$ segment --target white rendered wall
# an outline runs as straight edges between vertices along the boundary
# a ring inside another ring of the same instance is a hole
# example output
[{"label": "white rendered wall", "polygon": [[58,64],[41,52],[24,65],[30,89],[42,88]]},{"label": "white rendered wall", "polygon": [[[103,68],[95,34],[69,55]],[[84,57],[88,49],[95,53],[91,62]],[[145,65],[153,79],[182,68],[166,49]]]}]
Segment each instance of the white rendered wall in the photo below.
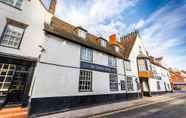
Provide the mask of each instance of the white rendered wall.
[{"label": "white rendered wall", "polygon": [[39,45],[42,45],[44,41],[45,38],[43,29],[44,27],[44,22],[46,21],[50,21],[50,19],[52,15],[47,12],[43,7],[39,1],[40,0],[35,0],[27,1],[29,0],[24,0],[24,3],[21,11],[17,9],[0,2],[0,26],[0,36],[1,36],[3,31],[6,24],[6,18],[9,18],[20,22],[28,25],[28,26],[25,31],[22,41],[21,46],[20,44],[20,49],[16,49],[4,47],[0,46],[0,52],[3,53],[14,55],[17,55],[27,57],[37,58],[40,53],[40,50]]},{"label": "white rendered wall", "polygon": [[[77,44],[67,41],[69,40],[64,40],[51,35],[47,35],[47,36],[45,44],[45,50],[42,55],[40,61],[53,64],[53,65],[46,64],[42,63],[39,63],[36,74],[35,75],[35,80],[34,87],[32,95],[33,98],[42,97],[66,96],[72,96],[91,95],[108,94],[121,93],[125,93],[125,91],[121,91],[121,89],[120,85],[118,86],[119,90],[117,91],[110,91],[110,86],[109,73],[100,72],[96,71],[91,71],[93,72],[92,85],[92,92],[79,92],[79,82],[80,52],[81,46]],[[93,63],[107,66],[108,64],[108,55],[102,53],[97,51],[93,51]],[[121,75],[118,74],[118,83],[119,81],[124,79],[123,73],[124,73],[122,66],[123,65],[118,65],[117,70]],[[122,60],[117,58],[118,64],[122,64]]]}]

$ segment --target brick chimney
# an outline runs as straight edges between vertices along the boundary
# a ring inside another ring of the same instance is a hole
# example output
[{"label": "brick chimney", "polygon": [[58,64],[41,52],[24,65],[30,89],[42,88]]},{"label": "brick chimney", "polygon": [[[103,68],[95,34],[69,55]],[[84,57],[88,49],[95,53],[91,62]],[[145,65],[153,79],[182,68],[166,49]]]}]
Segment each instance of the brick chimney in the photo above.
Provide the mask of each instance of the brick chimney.
[{"label": "brick chimney", "polygon": [[49,8],[49,12],[53,14],[54,16],[56,7],[57,1],[58,0],[51,0],[51,2]]}]

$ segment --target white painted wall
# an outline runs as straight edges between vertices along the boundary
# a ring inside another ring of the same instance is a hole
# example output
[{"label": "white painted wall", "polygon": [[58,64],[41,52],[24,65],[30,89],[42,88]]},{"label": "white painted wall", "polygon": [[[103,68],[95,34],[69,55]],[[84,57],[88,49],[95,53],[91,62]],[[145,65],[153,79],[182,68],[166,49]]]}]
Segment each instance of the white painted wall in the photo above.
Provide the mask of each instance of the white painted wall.
[{"label": "white painted wall", "polygon": [[[35,80],[34,87],[32,95],[33,98],[42,97],[63,96],[75,96],[88,95],[109,94],[120,93],[124,93],[127,91],[121,91],[121,88],[119,84],[119,90],[117,91],[110,91],[110,86],[109,73],[100,72],[96,71],[91,71],[93,72],[92,85],[92,92],[79,92],[79,82],[80,52],[81,46],[77,44],[68,41],[51,35],[47,35],[45,44],[44,46],[46,50],[42,53],[40,61],[55,64],[57,65],[51,65],[40,63],[39,63],[36,74],[35,75]],[[108,64],[108,55],[94,50],[93,53],[93,63],[107,66]],[[119,72],[118,77],[118,81],[120,84],[120,80],[124,80],[124,74],[122,62],[122,59],[117,59],[118,66],[117,67],[117,71]],[[63,67],[65,66],[70,66],[68,67]],[[77,67],[75,68],[70,68],[72,67]]]},{"label": "white painted wall", "polygon": [[0,52],[9,54],[22,56],[27,57],[37,58],[40,53],[40,49],[38,46],[43,44],[45,38],[43,29],[44,27],[44,22],[49,22],[52,15],[46,11],[39,1],[40,0],[35,0],[27,1],[29,0],[24,0],[24,3],[21,11],[17,9],[0,2],[0,26],[0,37],[2,33],[6,24],[6,18],[10,18],[12,19],[29,25],[26,30],[24,34],[22,42],[20,46],[20,49],[14,49],[0,46]]}]

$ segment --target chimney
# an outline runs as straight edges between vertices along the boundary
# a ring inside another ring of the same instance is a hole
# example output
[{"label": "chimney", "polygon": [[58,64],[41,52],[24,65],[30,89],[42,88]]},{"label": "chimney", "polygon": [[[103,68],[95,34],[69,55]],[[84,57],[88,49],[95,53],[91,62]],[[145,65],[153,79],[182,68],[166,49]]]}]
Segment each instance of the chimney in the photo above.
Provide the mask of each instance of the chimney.
[{"label": "chimney", "polygon": [[116,44],[117,39],[116,38],[116,34],[111,34],[113,35],[109,36],[109,44],[114,45],[112,44]]},{"label": "chimney", "polygon": [[49,8],[49,12],[53,14],[54,16],[56,7],[57,1],[57,0],[51,0]]}]

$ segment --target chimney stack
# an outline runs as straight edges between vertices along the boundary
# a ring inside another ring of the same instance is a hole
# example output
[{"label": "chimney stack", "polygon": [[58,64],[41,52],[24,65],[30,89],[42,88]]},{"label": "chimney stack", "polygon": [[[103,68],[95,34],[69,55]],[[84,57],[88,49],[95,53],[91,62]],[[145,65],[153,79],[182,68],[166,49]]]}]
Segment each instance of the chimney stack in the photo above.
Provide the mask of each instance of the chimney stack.
[{"label": "chimney stack", "polygon": [[49,8],[49,12],[53,14],[54,16],[56,7],[57,4],[57,0],[51,0]]}]

